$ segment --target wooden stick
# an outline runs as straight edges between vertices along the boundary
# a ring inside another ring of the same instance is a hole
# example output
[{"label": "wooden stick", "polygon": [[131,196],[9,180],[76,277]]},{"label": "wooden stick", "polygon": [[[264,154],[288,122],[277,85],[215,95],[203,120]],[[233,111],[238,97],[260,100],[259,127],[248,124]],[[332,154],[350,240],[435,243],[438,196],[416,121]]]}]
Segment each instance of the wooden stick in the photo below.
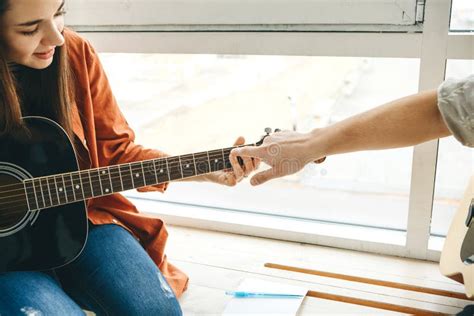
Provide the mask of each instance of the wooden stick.
[{"label": "wooden stick", "polygon": [[270,268],[283,270],[302,273],[326,277],[340,279],[355,282],[370,284],[374,285],[394,288],[411,291],[442,296],[466,300],[474,300],[474,298],[470,299],[463,293],[437,289],[429,288],[406,284],[394,282],[367,278],[347,275],[316,270],[302,268],[283,265],[271,263],[267,263],[263,266]]},{"label": "wooden stick", "polygon": [[386,303],[368,300],[351,297],[332,294],[314,291],[310,290],[306,295],[310,297],[318,298],[359,305],[380,309],[398,312],[407,314],[418,315],[424,315],[428,316],[435,315],[448,315],[443,313],[420,309],[404,306]]}]

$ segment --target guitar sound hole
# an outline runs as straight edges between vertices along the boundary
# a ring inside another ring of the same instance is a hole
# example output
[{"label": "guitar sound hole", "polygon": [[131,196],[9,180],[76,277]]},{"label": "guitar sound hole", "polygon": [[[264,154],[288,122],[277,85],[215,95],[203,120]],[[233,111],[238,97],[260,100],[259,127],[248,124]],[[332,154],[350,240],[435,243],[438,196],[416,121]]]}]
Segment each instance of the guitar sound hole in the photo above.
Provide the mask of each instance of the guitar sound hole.
[{"label": "guitar sound hole", "polygon": [[17,225],[28,213],[28,205],[26,199],[25,191],[22,182],[16,178],[6,174],[0,174],[0,231],[5,231]]}]

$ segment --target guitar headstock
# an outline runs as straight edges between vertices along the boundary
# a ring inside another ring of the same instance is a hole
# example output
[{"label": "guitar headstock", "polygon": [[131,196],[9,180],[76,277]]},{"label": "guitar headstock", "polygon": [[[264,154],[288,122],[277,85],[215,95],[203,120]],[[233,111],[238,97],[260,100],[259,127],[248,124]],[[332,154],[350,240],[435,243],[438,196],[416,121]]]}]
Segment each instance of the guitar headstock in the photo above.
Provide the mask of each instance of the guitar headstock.
[{"label": "guitar headstock", "polygon": [[[261,137],[260,141],[259,141],[254,145],[258,146],[262,145],[266,137],[267,138],[272,133],[272,129],[270,127],[266,127],[264,130],[265,133],[266,134]],[[274,130],[275,133],[278,132],[282,131],[278,128]]]}]

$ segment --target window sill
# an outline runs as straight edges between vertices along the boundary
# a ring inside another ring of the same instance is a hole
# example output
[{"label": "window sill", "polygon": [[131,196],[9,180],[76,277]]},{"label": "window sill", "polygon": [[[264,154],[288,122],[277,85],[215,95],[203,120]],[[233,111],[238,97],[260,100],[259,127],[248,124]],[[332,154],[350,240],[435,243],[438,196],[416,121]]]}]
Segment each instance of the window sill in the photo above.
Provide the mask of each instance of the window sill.
[{"label": "window sill", "polygon": [[[157,216],[169,224],[218,231],[275,239],[327,246],[396,256],[409,257],[405,248],[406,232],[334,223],[328,223],[284,217],[227,210],[220,208],[198,206],[189,204],[164,201],[143,197],[133,192],[127,192],[127,196],[140,210],[148,215]],[[433,250],[428,253],[428,260],[439,261],[439,251]]]}]

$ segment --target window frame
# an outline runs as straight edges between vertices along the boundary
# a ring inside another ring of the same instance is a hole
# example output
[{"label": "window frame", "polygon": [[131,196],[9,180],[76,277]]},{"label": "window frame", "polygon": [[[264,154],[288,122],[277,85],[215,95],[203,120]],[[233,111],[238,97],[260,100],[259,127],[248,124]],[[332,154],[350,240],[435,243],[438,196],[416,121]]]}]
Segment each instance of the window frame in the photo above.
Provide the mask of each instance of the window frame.
[{"label": "window frame", "polygon": [[[99,52],[144,53],[239,54],[373,57],[420,58],[419,91],[436,88],[444,79],[447,59],[474,59],[474,52],[471,48],[474,43],[474,35],[449,33],[451,0],[428,1],[424,13],[424,22],[420,32],[351,32],[351,25],[342,26],[346,32],[306,31],[251,31],[227,32],[195,31],[191,28],[187,31],[129,31],[118,28],[110,30],[82,27],[83,35],[88,38]],[[186,209],[190,207],[185,205],[181,208],[173,208],[173,213],[161,210],[154,214],[164,219],[167,223],[216,230],[294,241],[312,243],[357,250],[437,261],[440,256],[440,249],[430,249],[429,244],[433,242],[429,232],[434,194],[438,140],[414,146],[413,155],[408,222],[406,234],[384,238],[384,232],[373,232],[378,241],[352,239],[348,236],[338,236],[306,231],[297,232],[285,229],[276,225],[272,227],[256,227],[247,223],[252,223],[251,213],[228,222],[214,219],[211,210],[204,208],[197,211],[191,216]],[[136,194],[128,194],[138,204],[146,204],[151,202]],[[398,243],[399,238],[406,240],[402,245]]]},{"label": "window frame", "polygon": [[179,1],[165,0],[118,1],[110,0],[87,0],[87,6],[84,5],[84,0],[68,0],[67,6],[71,13],[68,18],[71,25],[118,26],[134,26],[193,25],[197,26],[212,25],[232,25],[236,26],[249,25],[307,25],[322,24],[326,25],[351,24],[356,25],[367,24],[402,25],[406,26],[415,25],[423,15],[423,1],[418,0],[368,0],[364,1],[344,0],[233,0],[183,0]]}]

